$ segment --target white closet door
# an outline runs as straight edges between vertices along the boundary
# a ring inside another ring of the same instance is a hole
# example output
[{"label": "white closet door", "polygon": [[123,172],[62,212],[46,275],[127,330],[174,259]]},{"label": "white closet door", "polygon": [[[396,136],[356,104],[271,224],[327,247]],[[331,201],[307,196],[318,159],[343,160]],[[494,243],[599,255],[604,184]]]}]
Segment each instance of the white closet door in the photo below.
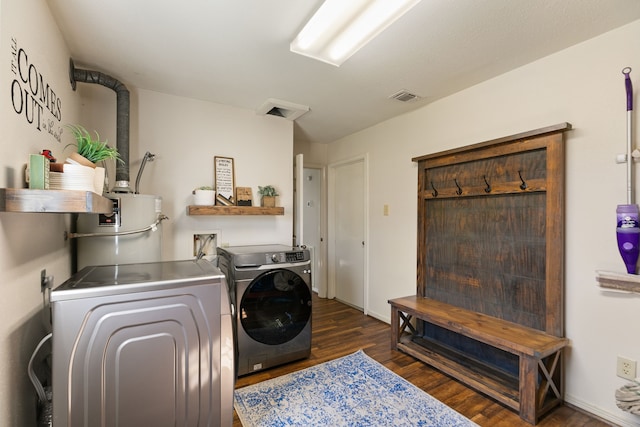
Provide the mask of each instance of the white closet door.
[{"label": "white closet door", "polygon": [[364,159],[359,159],[352,162],[337,165],[334,169],[334,228],[335,247],[334,258],[335,284],[335,294],[337,299],[360,309],[364,309],[364,276],[365,224],[364,218],[365,208],[365,202]]}]

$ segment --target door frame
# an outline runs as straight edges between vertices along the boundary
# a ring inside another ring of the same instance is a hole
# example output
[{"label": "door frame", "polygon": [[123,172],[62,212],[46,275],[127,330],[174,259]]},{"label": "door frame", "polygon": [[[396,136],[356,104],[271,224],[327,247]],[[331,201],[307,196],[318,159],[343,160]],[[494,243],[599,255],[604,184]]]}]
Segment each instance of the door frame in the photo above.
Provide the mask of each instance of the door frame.
[{"label": "door frame", "polygon": [[327,240],[328,242],[327,233],[327,169],[326,165],[303,162],[303,169],[312,169],[319,170],[321,175],[320,188],[320,247],[314,248],[316,256],[318,260],[319,267],[321,271],[316,273],[312,280],[316,285],[318,297],[327,298]]},{"label": "door frame", "polygon": [[367,316],[369,305],[369,209],[369,154],[365,153],[341,161],[330,163],[328,167],[327,179],[328,185],[327,210],[328,216],[327,220],[328,230],[328,248],[327,265],[328,269],[327,276],[328,281],[327,286],[327,298],[334,299],[336,295],[336,267],[334,259],[336,238],[335,233],[336,212],[335,189],[335,172],[336,168],[352,163],[363,162],[363,219],[362,217],[363,227],[364,250],[363,257],[363,313]]}]

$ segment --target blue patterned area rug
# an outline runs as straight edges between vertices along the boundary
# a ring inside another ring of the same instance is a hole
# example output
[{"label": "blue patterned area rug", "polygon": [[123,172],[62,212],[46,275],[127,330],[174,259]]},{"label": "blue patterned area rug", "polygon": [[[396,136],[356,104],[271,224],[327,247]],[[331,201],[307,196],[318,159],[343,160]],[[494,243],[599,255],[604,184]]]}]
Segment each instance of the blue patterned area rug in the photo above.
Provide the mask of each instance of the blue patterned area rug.
[{"label": "blue patterned area rug", "polygon": [[469,427],[477,425],[369,357],[361,350],[353,354],[286,375],[235,390],[235,409],[244,427],[291,426],[451,426]]}]

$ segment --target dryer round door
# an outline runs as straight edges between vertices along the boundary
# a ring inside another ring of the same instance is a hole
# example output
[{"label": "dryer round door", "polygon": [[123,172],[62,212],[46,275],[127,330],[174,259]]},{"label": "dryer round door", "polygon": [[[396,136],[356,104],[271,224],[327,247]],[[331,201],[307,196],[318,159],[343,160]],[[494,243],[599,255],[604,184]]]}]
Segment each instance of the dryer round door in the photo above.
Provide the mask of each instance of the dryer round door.
[{"label": "dryer round door", "polygon": [[257,277],[248,287],[242,296],[240,307],[240,321],[245,332],[254,340],[264,344],[273,345],[283,344],[295,338],[306,326],[311,316],[311,294],[308,286],[300,276],[291,270],[281,269],[275,269],[264,273]]}]

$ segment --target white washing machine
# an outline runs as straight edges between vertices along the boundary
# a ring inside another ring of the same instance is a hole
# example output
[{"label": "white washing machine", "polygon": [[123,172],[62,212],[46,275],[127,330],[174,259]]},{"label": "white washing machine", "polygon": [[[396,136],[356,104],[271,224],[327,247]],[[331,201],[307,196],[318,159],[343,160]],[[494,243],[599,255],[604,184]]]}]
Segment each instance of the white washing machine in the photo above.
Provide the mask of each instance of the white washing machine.
[{"label": "white washing machine", "polygon": [[235,317],[236,363],[238,377],[296,360],[309,357],[311,348],[311,314],[312,308],[310,255],[308,249],[279,245],[255,245],[218,248],[218,260],[220,269],[226,276]]}]

